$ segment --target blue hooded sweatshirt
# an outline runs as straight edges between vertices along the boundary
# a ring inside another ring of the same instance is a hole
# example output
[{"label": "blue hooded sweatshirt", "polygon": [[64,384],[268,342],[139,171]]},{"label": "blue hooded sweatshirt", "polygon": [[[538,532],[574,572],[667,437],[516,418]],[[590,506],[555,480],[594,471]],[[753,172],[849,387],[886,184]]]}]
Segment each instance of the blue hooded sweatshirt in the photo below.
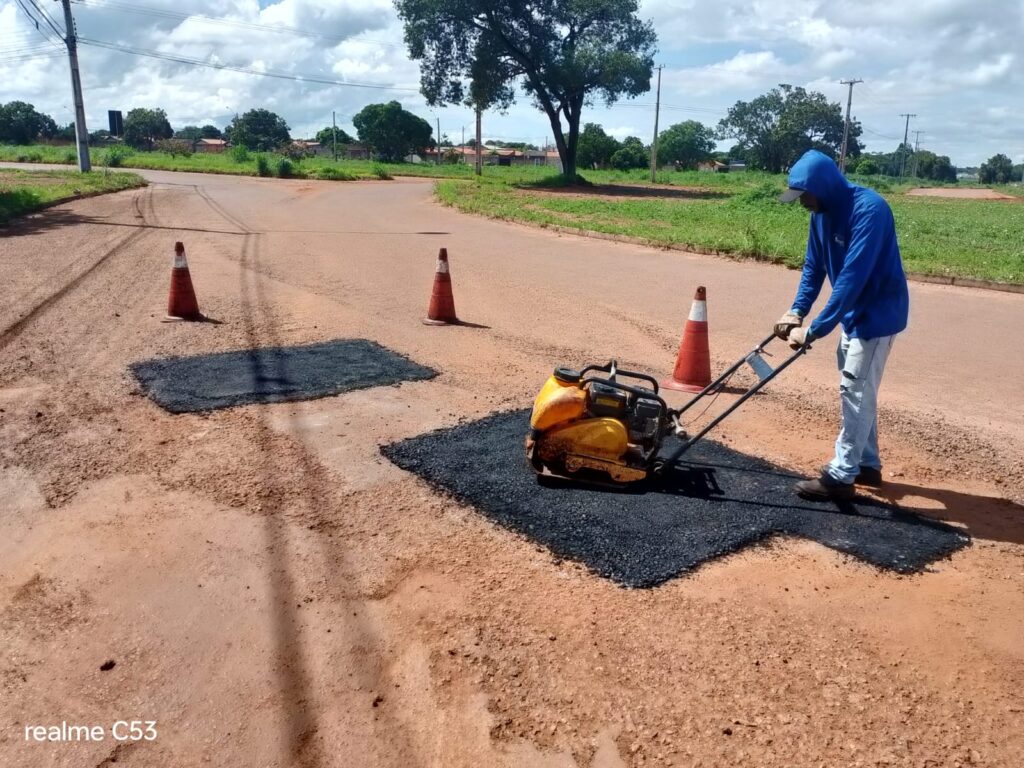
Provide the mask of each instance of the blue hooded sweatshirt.
[{"label": "blue hooded sweatshirt", "polygon": [[866,340],[895,334],[907,328],[909,308],[909,294],[896,237],[893,215],[886,201],[874,191],[848,182],[830,157],[812,149],[804,154],[791,169],[788,180],[789,187],[810,192],[821,202],[822,212],[811,215],[807,250],[800,283],[793,307],[801,316],[806,316],[817,298],[827,275],[832,286],[831,297],[808,328],[815,339],[825,336],[841,323],[848,336]]}]

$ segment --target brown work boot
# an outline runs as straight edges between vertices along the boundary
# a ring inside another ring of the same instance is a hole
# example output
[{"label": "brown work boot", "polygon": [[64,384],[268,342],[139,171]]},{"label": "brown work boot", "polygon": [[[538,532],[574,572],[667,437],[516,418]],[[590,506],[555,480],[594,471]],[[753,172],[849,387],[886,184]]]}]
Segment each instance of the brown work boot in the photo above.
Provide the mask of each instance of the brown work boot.
[{"label": "brown work boot", "polygon": [[882,486],[883,480],[881,470],[871,467],[863,466],[859,468],[859,473],[855,479],[855,484],[858,485],[877,488]]},{"label": "brown work boot", "polygon": [[823,472],[818,478],[797,482],[794,487],[795,492],[802,498],[814,501],[841,501],[853,499],[855,495],[854,485],[840,482]]}]

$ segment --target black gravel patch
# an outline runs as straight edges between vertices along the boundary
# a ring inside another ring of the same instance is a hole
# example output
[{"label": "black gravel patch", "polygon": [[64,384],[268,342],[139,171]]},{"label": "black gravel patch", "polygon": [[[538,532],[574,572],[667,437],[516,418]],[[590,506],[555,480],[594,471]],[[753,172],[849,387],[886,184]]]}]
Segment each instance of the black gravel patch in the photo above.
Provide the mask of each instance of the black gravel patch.
[{"label": "black gravel patch", "polygon": [[544,545],[558,556],[579,560],[598,573],[628,587],[652,587],[718,557],[778,534],[807,538],[885,569],[903,573],[920,571],[929,563],[967,545],[970,539],[952,527],[862,497],[842,506],[810,503],[797,498],[791,489],[796,475],[706,439],[689,451],[683,464],[663,480],[620,491],[538,481],[524,458],[524,438],[528,428],[529,411],[499,413],[473,423],[423,435],[381,448],[393,463],[424,478],[430,484],[477,508],[483,515]]},{"label": "black gravel patch", "polygon": [[319,398],[353,390],[394,384],[404,381],[429,379],[437,375],[436,371],[417,364],[371,341],[359,339],[324,342],[302,346],[272,347],[187,357],[175,357],[135,363],[129,367],[148,395],[161,406],[172,413],[200,412],[247,404],[295,401]]}]

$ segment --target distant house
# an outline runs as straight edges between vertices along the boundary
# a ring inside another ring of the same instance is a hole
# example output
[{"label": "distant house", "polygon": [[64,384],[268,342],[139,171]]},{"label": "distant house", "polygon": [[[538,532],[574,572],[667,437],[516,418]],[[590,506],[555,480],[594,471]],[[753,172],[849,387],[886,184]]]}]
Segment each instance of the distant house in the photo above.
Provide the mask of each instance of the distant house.
[{"label": "distant house", "polygon": [[[333,156],[333,147],[331,143],[325,145],[315,140],[297,140],[293,143],[302,148],[308,155],[321,156]],[[338,148],[340,152],[341,147]]]},{"label": "distant house", "polygon": [[709,160],[707,161],[699,162],[696,169],[700,172],[726,172],[730,169],[727,164],[714,160]]},{"label": "distant house", "polygon": [[228,142],[222,139],[202,138],[195,141],[194,148],[194,152],[211,153],[224,153],[228,147]]},{"label": "distant house", "polygon": [[371,151],[369,147],[361,144],[356,143],[354,144],[338,144],[338,155],[340,159],[357,160],[367,160],[371,159]]}]

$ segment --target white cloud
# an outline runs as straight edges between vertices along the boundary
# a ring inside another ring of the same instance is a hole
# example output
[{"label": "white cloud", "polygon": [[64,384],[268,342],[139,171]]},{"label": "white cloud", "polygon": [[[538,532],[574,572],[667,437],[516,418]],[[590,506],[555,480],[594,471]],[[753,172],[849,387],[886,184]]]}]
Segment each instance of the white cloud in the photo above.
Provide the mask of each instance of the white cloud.
[{"label": "white cloud", "polygon": [[[838,80],[856,76],[866,81],[854,88],[853,113],[865,126],[869,149],[892,149],[903,134],[902,112],[918,114],[910,127],[924,130],[921,144],[963,165],[976,164],[999,151],[1019,158],[1022,140],[1018,126],[1024,75],[1019,54],[1024,7],[1020,0],[933,0],[914,4],[880,0],[642,0],[640,15],[653,20],[660,39],[659,63],[664,63],[661,125],[692,118],[713,126],[734,101],[751,99],[781,82],[812,87],[845,106],[846,89]],[[158,106],[167,110],[173,125],[210,122],[223,126],[235,112],[261,105],[282,113],[296,136],[308,135],[330,122],[332,109],[339,114],[339,124],[351,131],[351,116],[368,103],[397,99],[453,137],[473,133],[473,115],[462,107],[430,109],[418,93],[419,67],[405,53],[401,26],[390,0],[280,0],[261,6],[259,0],[145,0],[146,6],[165,12],[164,16],[74,4],[80,36],[154,51],[256,69],[375,85],[397,90],[359,88],[280,80],[135,56],[83,44],[80,48],[88,118],[93,128],[105,127],[107,109]],[[66,60],[59,56],[19,61],[25,49],[39,53],[47,45],[13,0],[0,0],[0,99],[30,101],[62,123],[72,120]],[[486,114],[484,133],[495,138],[541,143],[551,136],[547,119],[524,98],[504,114]],[[648,135],[653,119],[653,92],[611,108],[595,103],[582,120],[602,123],[613,136]],[[270,31],[259,26],[302,28],[309,36]],[[212,23],[200,15],[235,23]]]}]

